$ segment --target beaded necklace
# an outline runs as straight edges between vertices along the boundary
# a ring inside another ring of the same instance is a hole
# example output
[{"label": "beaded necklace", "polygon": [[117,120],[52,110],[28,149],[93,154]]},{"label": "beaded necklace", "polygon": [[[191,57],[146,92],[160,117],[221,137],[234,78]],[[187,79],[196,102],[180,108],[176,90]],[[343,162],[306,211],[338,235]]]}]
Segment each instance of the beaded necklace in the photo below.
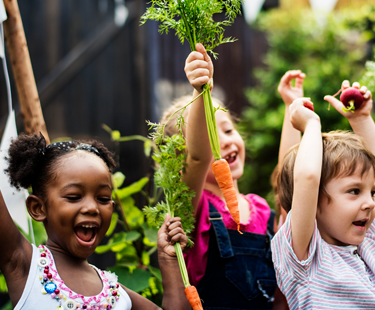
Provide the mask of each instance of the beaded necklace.
[{"label": "beaded necklace", "polygon": [[[43,287],[42,288],[41,293],[45,295],[50,294],[51,298],[56,300],[58,303],[57,310],[109,310],[114,309],[120,296],[118,291],[119,285],[117,282],[117,277],[113,274],[99,270],[93,266],[101,276],[104,288],[100,294],[96,296],[88,297],[75,293],[67,287],[62,279],[58,277],[58,273],[54,266],[52,254],[50,252],[45,246],[42,245],[38,247],[40,252],[40,258],[38,259],[38,263],[40,274],[39,279]],[[104,301],[100,300],[104,297]]]}]

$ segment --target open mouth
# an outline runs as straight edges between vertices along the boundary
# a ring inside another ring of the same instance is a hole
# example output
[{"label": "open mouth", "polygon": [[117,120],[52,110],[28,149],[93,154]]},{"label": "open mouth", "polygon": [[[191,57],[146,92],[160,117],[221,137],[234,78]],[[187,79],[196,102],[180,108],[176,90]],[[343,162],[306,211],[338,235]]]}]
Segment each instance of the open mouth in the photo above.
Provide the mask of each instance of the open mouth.
[{"label": "open mouth", "polygon": [[361,227],[364,227],[366,224],[368,220],[361,220],[353,222],[353,225]]},{"label": "open mouth", "polygon": [[233,163],[236,160],[237,156],[237,152],[233,152],[231,153],[224,157],[224,158],[228,163],[229,164]]},{"label": "open mouth", "polygon": [[79,239],[84,242],[87,243],[88,243],[94,240],[97,234],[98,227],[96,225],[88,224],[82,224],[84,225],[79,225],[74,228],[75,233],[78,238]]}]

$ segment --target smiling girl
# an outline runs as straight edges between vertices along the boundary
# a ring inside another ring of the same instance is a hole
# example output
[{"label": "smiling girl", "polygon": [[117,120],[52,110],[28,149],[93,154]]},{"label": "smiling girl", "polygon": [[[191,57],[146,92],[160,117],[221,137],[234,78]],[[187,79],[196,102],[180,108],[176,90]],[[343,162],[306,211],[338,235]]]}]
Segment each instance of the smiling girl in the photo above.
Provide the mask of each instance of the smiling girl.
[{"label": "smiling girl", "polygon": [[[10,298],[15,310],[25,310],[54,309],[60,310],[139,309],[161,309],[148,300],[118,283],[115,275],[98,269],[87,262],[87,257],[92,254],[103,238],[110,224],[113,211],[111,172],[114,168],[113,156],[102,144],[95,141],[84,143],[72,141],[54,143],[47,146],[43,136],[31,135],[20,135],[10,146],[8,160],[9,166],[6,172],[10,178],[11,184],[17,188],[32,188],[32,194],[27,199],[26,205],[29,213],[34,220],[43,222],[48,236],[46,244],[38,247],[29,243],[19,231],[10,216],[0,191],[0,269],[5,277],[9,291]],[[175,276],[180,274],[173,244],[178,241],[184,247],[187,241],[178,217],[171,220],[169,215],[158,233],[158,257],[163,280],[164,293],[163,304],[164,309],[190,309],[183,292],[184,286],[181,278]]]},{"label": "smiling girl", "polygon": [[[214,159],[211,151],[206,122],[202,95],[185,110],[187,163],[183,178],[186,183],[196,194],[192,201],[196,222],[194,234],[194,247],[187,252],[185,259],[191,283],[197,287],[205,309],[288,309],[282,296],[274,302],[274,294],[277,286],[271,257],[270,240],[273,234],[274,217],[266,201],[256,194],[243,195],[238,191],[237,181],[243,174],[245,155],[245,147],[243,139],[236,129],[232,118],[229,113],[219,110],[215,114],[220,144],[221,157],[228,162],[237,196],[240,215],[240,228],[242,235],[238,233],[237,226],[226,205],[219,187],[210,168]],[[190,53],[186,60],[185,71],[190,84],[194,87],[194,98],[202,92],[202,86],[207,83],[212,83],[213,65],[203,46],[197,43],[197,51]],[[298,70],[287,72],[281,80],[279,91],[288,106],[294,99],[303,95],[302,85],[305,75]],[[282,150],[287,149],[299,140],[299,133],[290,125],[285,132]],[[192,98],[183,97],[164,114],[161,123],[165,123],[177,109],[188,103]],[[166,124],[165,133],[169,135],[176,133],[174,118]],[[213,97],[213,105],[223,107],[223,103]],[[297,83],[294,88],[291,82],[295,79]]]}]

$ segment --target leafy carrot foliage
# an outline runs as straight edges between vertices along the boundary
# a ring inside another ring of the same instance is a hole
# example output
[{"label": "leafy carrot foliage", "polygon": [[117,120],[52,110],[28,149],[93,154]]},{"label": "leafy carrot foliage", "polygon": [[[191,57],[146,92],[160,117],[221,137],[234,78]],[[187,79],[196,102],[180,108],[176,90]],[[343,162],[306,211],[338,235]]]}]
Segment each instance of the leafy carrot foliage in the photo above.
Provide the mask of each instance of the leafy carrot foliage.
[{"label": "leafy carrot foliage", "polygon": [[[186,183],[182,181],[182,173],[184,172],[186,164],[185,142],[181,128],[178,134],[171,136],[164,136],[164,125],[149,123],[152,128],[156,127],[156,131],[150,135],[159,147],[154,151],[153,158],[157,167],[154,175],[155,185],[162,188],[164,192],[165,199],[159,202],[154,206],[148,206],[143,209],[147,217],[148,224],[152,226],[160,227],[164,220],[167,212],[173,217],[177,216],[181,218],[182,225],[188,237],[194,228],[193,207],[190,200],[195,196],[194,192],[190,190]],[[178,119],[179,126],[185,123],[181,115]],[[193,244],[189,237],[189,245]]]},{"label": "leafy carrot foliage", "polygon": [[[214,58],[217,58],[217,53],[213,52],[214,48],[221,44],[236,41],[232,37],[224,38],[224,27],[231,25],[237,15],[240,11],[241,0],[152,0],[151,5],[141,17],[141,26],[148,20],[155,20],[160,22],[159,31],[161,34],[168,33],[170,29],[174,30],[182,43],[186,40],[189,42],[190,48],[194,52],[196,43],[202,43],[206,49],[212,54]],[[225,18],[221,21],[215,21],[212,15],[225,12]]]}]

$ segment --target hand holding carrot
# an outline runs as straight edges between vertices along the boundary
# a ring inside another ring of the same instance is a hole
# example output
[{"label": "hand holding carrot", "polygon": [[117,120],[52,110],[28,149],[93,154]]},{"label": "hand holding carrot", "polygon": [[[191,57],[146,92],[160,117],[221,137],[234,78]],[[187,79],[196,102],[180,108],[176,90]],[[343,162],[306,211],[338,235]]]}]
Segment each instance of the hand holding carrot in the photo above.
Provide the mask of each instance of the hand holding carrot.
[{"label": "hand holding carrot", "polygon": [[[286,105],[289,106],[295,99],[303,97],[303,82],[306,75],[299,70],[288,70],[281,79],[278,87],[278,91]],[[293,80],[295,80],[295,86],[292,85]]]},{"label": "hand holding carrot", "polygon": [[182,250],[186,247],[187,243],[187,237],[182,227],[181,220],[178,216],[171,219],[171,215],[167,214],[164,222],[158,232],[158,236],[157,241],[159,254],[164,253],[171,257],[176,257],[176,254],[174,244],[179,242]]},{"label": "hand holding carrot", "polygon": [[198,43],[197,42],[196,47],[197,51],[191,52],[187,58],[185,64],[185,72],[188,79],[191,85],[200,93],[203,89],[203,85],[210,84],[213,88],[213,65],[211,60],[205,49],[202,44]]},{"label": "hand holding carrot", "polygon": [[320,122],[320,119],[318,115],[314,112],[313,111],[313,104],[310,100],[310,98],[301,98],[294,100],[289,109],[290,109],[290,120],[294,128],[298,130],[303,133],[306,129],[307,125],[310,121],[316,121]]}]

